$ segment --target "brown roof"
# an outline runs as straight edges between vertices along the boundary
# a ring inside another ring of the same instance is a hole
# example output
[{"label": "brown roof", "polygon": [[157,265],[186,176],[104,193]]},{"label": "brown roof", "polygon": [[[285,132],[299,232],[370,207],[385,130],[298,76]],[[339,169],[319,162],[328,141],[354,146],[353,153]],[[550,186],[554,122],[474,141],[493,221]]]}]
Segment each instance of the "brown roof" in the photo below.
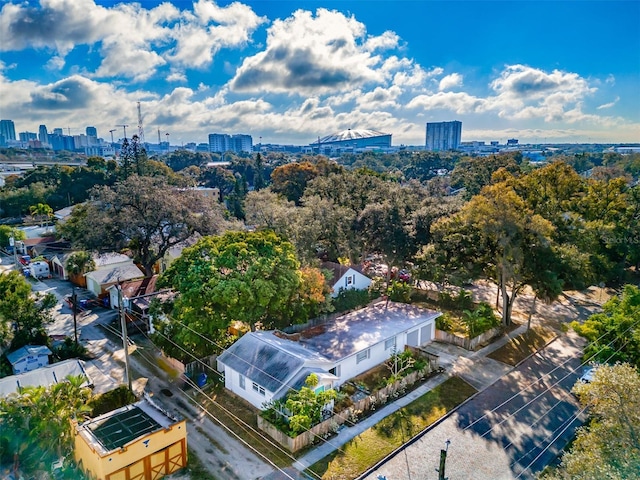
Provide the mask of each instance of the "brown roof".
[{"label": "brown roof", "polygon": [[156,283],[158,276],[154,274],[154,276],[147,278],[140,279],[124,282],[122,284],[122,293],[124,297],[130,298],[142,295],[154,293],[156,292]]},{"label": "brown roof", "polygon": [[327,279],[328,284],[333,285],[351,268],[359,273],[362,273],[362,267],[354,265],[348,266],[342,265],[338,263],[334,262],[327,261],[321,263],[321,269],[332,271],[333,275],[332,279]]}]

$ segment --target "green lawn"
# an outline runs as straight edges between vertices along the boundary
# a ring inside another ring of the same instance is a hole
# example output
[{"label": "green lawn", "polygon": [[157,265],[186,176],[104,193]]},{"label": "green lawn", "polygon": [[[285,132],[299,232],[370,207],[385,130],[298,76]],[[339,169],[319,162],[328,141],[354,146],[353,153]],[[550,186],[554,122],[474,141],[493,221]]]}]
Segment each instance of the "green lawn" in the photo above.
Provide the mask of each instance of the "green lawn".
[{"label": "green lawn", "polygon": [[552,330],[536,326],[522,334],[514,338],[502,347],[487,355],[487,357],[514,366],[535,352],[542,348],[558,335]]},{"label": "green lawn", "polygon": [[476,392],[474,388],[458,377],[452,377],[443,383],[353,439],[346,444],[339,450],[326,457],[309,468],[312,472],[324,479],[339,480],[350,480],[354,478],[425,429]]}]

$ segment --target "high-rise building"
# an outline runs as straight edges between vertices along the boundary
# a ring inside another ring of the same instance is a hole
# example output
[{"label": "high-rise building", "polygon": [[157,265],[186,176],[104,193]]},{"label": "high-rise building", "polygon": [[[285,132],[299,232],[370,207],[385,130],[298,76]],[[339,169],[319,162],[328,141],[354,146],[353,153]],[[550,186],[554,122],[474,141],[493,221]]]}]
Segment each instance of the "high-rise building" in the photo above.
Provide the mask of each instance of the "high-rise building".
[{"label": "high-rise building", "polygon": [[232,135],[215,133],[209,135],[209,152],[222,153],[229,151],[238,152],[252,152],[252,135],[238,134]]},{"label": "high-rise building", "polygon": [[433,151],[441,151],[456,150],[459,146],[461,142],[461,138],[462,122],[458,121],[453,121],[449,122],[442,122],[426,123],[426,150]]},{"label": "high-rise building", "polygon": [[253,145],[252,144],[252,136],[244,134],[236,134],[231,137],[232,143],[232,149],[236,152],[252,152]]},{"label": "high-rise building", "polygon": [[12,120],[0,120],[0,135],[4,136],[5,141],[16,140],[15,125]]},{"label": "high-rise building", "polygon": [[97,131],[96,127],[91,126],[87,126],[86,129],[86,136],[89,137],[95,137],[97,140]]},{"label": "high-rise building", "polygon": [[61,128],[54,128],[53,130],[53,134],[58,135],[64,135],[63,129]]},{"label": "high-rise building", "polygon": [[230,143],[231,137],[226,134],[219,134],[215,133],[213,134],[209,134],[208,138],[209,142],[209,151],[216,153],[223,153],[230,150]]},{"label": "high-rise building", "polygon": [[38,138],[36,133],[32,132],[20,132],[19,135],[19,140],[24,143],[28,142],[32,140],[37,140]]},{"label": "high-rise building", "polygon": [[48,133],[47,129],[45,125],[40,125],[39,128],[39,132],[38,137],[41,143],[43,144],[47,144],[49,143],[48,138]]}]

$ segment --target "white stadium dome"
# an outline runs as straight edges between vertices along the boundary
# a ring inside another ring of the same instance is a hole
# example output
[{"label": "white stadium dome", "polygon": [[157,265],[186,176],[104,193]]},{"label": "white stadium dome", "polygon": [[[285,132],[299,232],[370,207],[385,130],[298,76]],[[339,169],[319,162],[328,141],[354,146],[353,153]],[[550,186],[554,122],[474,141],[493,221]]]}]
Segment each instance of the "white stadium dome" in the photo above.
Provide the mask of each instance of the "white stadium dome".
[{"label": "white stadium dome", "polygon": [[381,132],[376,130],[368,129],[347,129],[321,138],[310,144],[313,149],[322,152],[327,152],[338,153],[347,151],[378,150],[378,149],[385,150],[391,148],[391,134]]}]

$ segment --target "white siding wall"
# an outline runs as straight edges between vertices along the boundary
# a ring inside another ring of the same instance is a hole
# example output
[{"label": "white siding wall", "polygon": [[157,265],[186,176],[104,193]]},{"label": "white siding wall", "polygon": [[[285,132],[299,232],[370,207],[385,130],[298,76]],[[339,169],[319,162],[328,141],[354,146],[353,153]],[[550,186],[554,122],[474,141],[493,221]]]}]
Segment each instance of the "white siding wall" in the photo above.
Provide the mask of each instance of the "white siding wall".
[{"label": "white siding wall", "polygon": [[254,390],[252,384],[254,383],[249,379],[245,377],[244,382],[244,390],[240,385],[240,374],[236,371],[225,365],[224,367],[225,377],[225,387],[242,398],[243,398],[254,406],[259,409],[263,409],[263,403],[270,401],[273,396],[273,393],[265,389],[265,394],[264,396]]},{"label": "white siding wall", "polygon": [[18,362],[13,366],[13,373],[16,374],[22,373],[40,368],[45,366],[49,364],[49,359],[48,355],[42,355],[38,356],[30,355],[28,357],[24,358]]},{"label": "white siding wall", "polygon": [[[336,297],[341,289],[345,290],[354,289],[363,290],[368,289],[371,283],[371,279],[351,268],[334,284],[334,291],[331,295],[332,297]],[[348,281],[350,277],[352,281]]]},{"label": "white siding wall", "polygon": [[92,292],[97,296],[100,295],[101,291],[101,286],[92,278],[88,276],[86,276],[87,285],[87,289]]},{"label": "white siding wall", "polygon": [[[370,353],[369,358],[358,363],[357,360],[357,354],[348,357],[338,362],[340,370],[340,378],[336,383],[336,387],[344,383],[350,379],[382,363],[390,357],[392,349],[385,349],[385,340],[369,348]],[[396,351],[401,352],[407,344],[408,335],[412,332],[418,331],[418,345],[422,345],[433,340],[435,333],[434,320],[429,321],[418,325],[396,336]],[[426,338],[419,338],[422,331]]]}]

